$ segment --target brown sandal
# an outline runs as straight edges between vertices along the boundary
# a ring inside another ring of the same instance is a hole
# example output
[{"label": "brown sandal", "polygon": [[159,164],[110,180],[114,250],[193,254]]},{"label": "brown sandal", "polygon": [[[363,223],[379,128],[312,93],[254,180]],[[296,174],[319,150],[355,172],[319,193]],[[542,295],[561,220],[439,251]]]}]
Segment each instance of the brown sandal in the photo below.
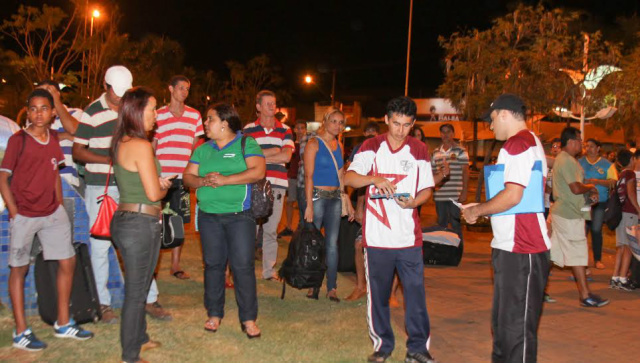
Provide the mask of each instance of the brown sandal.
[{"label": "brown sandal", "polygon": [[180,270],[172,273],[172,275],[178,279],[183,280],[191,279],[190,278],[190,274],[189,276],[185,271],[181,270]]},{"label": "brown sandal", "polygon": [[205,323],[204,328],[205,330],[213,333],[217,332],[218,329],[221,323],[221,319],[217,317],[210,317]]},{"label": "brown sandal", "polygon": [[261,336],[261,332],[257,325],[256,325],[255,321],[246,321],[240,324],[243,332],[245,332],[248,338],[251,339],[258,338]]}]

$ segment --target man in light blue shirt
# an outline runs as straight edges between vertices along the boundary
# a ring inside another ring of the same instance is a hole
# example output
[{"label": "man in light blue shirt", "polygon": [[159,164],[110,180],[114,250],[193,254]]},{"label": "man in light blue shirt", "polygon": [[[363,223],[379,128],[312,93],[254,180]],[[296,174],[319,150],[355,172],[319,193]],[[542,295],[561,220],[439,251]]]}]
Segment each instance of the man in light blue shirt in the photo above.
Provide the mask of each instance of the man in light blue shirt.
[{"label": "man in light blue shirt", "polygon": [[578,160],[585,173],[585,183],[594,184],[598,190],[599,202],[591,207],[591,221],[587,221],[586,226],[587,235],[591,230],[592,238],[592,249],[595,269],[604,269],[605,265],[601,262],[602,250],[602,227],[604,218],[604,214],[608,198],[609,189],[614,185],[617,178],[617,174],[615,168],[611,162],[601,156],[600,152],[601,144],[598,140],[592,138],[587,140],[586,145],[586,155]]}]

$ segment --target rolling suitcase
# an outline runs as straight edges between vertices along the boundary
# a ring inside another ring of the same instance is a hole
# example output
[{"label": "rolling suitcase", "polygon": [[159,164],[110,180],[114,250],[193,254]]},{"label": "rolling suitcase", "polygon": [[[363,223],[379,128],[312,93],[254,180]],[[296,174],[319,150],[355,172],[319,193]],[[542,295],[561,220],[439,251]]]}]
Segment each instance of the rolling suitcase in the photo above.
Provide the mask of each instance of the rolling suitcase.
[{"label": "rolling suitcase", "polygon": [[342,217],[341,219],[338,240],[338,272],[355,272],[355,250],[354,248],[355,240],[361,227],[357,222],[349,222],[347,217]]},{"label": "rolling suitcase", "polygon": [[[70,317],[80,324],[90,322],[97,322],[101,317],[100,305],[98,296],[87,244],[75,243],[74,247],[76,254],[76,267],[74,272],[73,283],[69,307]],[[37,300],[39,313],[43,321],[48,324],[53,325],[57,318],[57,294],[56,281],[58,262],[53,260],[51,261],[44,261],[42,252],[36,257],[35,268],[35,278],[37,294]]]},{"label": "rolling suitcase", "polygon": [[463,243],[459,236],[452,230],[438,226],[428,227],[422,229],[423,243],[423,260],[425,265],[437,265],[458,266],[461,260],[463,252]]}]

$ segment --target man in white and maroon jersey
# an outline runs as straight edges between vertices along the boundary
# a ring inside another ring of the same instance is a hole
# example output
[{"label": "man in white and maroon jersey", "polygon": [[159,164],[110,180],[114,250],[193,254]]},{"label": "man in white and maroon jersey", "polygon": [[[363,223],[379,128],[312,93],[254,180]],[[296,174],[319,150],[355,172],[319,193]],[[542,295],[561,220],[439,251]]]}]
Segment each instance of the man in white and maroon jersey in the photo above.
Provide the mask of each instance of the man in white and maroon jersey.
[{"label": "man in white and maroon jersey", "polygon": [[[363,244],[365,248],[365,270],[367,282],[369,332],[375,352],[367,358],[369,362],[384,362],[391,354],[395,346],[394,337],[390,321],[389,301],[395,269],[404,287],[405,309],[405,324],[408,335],[406,363],[435,362],[429,352],[430,328],[425,298],[422,252],[422,232],[416,207],[424,203],[430,198],[434,184],[428,148],[423,142],[409,136],[415,121],[417,109],[415,102],[406,96],[393,99],[387,104],[385,122],[389,128],[388,133],[367,139],[363,144],[351,163],[345,176],[345,184],[354,188],[366,187],[366,209],[363,219]],[[373,199],[372,194],[384,194],[385,198]],[[407,193],[408,197],[394,196],[394,193]]]},{"label": "man in white and maroon jersey", "polygon": [[[170,208],[183,218],[184,223],[190,223],[190,203],[189,190],[182,184],[182,176],[194,148],[199,139],[204,133],[201,115],[197,110],[186,105],[185,101],[189,94],[190,82],[186,76],[177,75],[171,78],[168,88],[171,96],[169,105],[164,106],[157,110],[157,117],[156,122],[157,128],[154,138],[156,154],[162,168],[162,177],[169,177],[177,175],[163,202],[168,203]],[[187,279],[191,277],[180,268],[181,245],[172,249],[172,260],[170,273],[178,279]]]},{"label": "man in white and maroon jersey", "polygon": [[[549,250],[550,246],[544,214],[537,213],[511,214],[491,217],[491,221],[494,237],[491,243],[494,274],[494,292],[492,314],[493,343],[492,362],[497,363],[517,362],[531,363],[537,360],[537,331],[542,308],[544,288],[547,282],[550,264]],[[464,207],[463,214],[468,223],[474,224],[478,217],[500,213],[509,210],[521,201],[524,189],[529,185],[534,162],[541,161],[544,178],[547,174],[546,156],[540,140],[527,128],[525,120],[526,110],[524,103],[518,96],[511,94],[503,94],[495,100],[483,118],[491,123],[491,128],[497,140],[506,140],[498,156],[497,164],[504,164],[504,189],[491,199],[482,204],[469,204]],[[543,199],[544,190],[540,189],[540,199]]]}]

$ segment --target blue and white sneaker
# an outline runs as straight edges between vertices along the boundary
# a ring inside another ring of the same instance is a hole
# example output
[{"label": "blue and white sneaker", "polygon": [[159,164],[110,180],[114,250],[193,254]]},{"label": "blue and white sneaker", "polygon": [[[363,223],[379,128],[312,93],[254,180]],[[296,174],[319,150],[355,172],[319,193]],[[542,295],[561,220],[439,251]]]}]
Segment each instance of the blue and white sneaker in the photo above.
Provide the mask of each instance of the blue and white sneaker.
[{"label": "blue and white sneaker", "polygon": [[54,336],[60,338],[71,338],[79,340],[86,340],[91,339],[94,335],[92,332],[85,330],[78,325],[73,319],[69,319],[69,323],[63,326],[59,326],[56,321],[54,325]]},{"label": "blue and white sneaker", "polygon": [[39,351],[45,349],[47,346],[47,344],[39,340],[31,330],[32,329],[28,328],[17,336],[14,330],[13,335],[13,347],[24,350],[29,351]]},{"label": "blue and white sneaker", "polygon": [[606,305],[610,302],[608,299],[604,299],[599,296],[595,294],[589,293],[588,297],[585,299],[580,300],[581,306],[586,307],[602,307]]}]

